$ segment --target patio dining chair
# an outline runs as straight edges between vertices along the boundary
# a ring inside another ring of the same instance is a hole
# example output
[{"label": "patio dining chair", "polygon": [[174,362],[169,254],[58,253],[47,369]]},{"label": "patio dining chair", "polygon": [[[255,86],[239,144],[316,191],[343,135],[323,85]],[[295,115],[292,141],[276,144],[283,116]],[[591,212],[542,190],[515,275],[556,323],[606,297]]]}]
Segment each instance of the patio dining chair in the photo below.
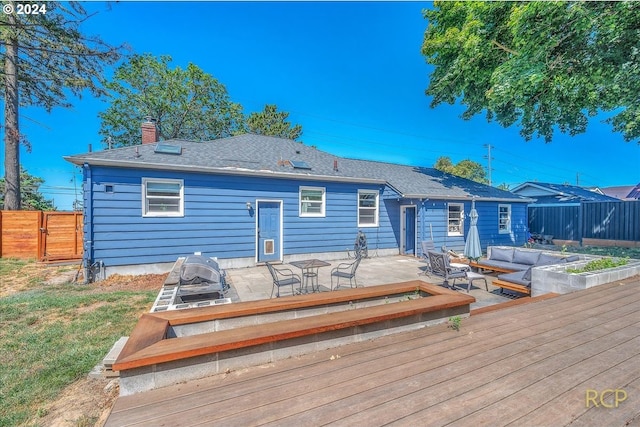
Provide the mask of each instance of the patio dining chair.
[{"label": "patio dining chair", "polygon": [[[331,271],[331,291],[336,290],[340,285],[340,278],[349,279],[350,287],[353,288],[354,282],[357,289],[356,272],[358,267],[361,261],[362,257],[357,257],[353,262],[347,263],[341,263]],[[333,285],[334,277],[336,278],[336,284],[335,289]]]},{"label": "patio dining chair", "polygon": [[294,295],[294,285],[298,284],[300,287],[302,283],[300,276],[294,273],[291,269],[285,268],[280,268],[278,269],[268,262],[265,263],[272,277],[273,281],[272,292],[270,298],[272,298],[274,290],[276,290],[276,297],[280,297],[279,289],[283,286],[291,286],[291,294]]},{"label": "patio dining chair", "polygon": [[452,267],[449,262],[449,258],[448,254],[434,251],[428,251],[428,255],[430,262],[431,274],[440,277],[444,279],[443,284],[446,287],[451,287],[453,290],[454,286],[449,285],[449,280],[453,280],[454,285],[457,279],[467,279],[467,270],[463,268]]},{"label": "patio dining chair", "polygon": [[421,261],[426,263],[423,273],[424,275],[428,275],[431,271],[430,261],[428,255],[428,251],[435,251],[435,243],[431,240],[426,241],[422,241],[421,244],[422,253],[421,256]]}]

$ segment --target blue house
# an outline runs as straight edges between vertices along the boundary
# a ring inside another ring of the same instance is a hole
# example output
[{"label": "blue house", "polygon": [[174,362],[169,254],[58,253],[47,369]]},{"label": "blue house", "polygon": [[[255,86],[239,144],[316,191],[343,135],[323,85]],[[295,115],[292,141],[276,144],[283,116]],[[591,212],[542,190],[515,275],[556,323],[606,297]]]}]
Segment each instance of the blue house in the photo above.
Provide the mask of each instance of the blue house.
[{"label": "blue house", "polygon": [[86,266],[103,265],[107,275],[117,272],[123,274],[168,271],[177,258],[197,252],[218,258],[222,266],[228,268],[254,265],[265,261],[286,262],[307,258],[345,259],[347,248],[352,249],[358,229],[366,233],[370,255],[421,254],[419,241],[434,239],[436,246],[462,251],[469,226],[468,216],[473,199],[479,215],[478,227],[482,245],[523,245],[527,238],[527,204],[531,199],[427,168],[343,158],[291,140],[247,134],[208,142],[174,140],[158,142],[65,157],[69,161],[84,168],[84,255]]}]

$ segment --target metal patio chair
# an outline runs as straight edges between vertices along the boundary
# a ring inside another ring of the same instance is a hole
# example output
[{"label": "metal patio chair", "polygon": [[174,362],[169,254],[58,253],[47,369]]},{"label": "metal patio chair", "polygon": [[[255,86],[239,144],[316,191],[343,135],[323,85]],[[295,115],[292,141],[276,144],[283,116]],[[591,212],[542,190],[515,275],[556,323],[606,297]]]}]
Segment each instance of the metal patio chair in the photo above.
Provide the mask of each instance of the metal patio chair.
[{"label": "metal patio chair", "polygon": [[273,291],[276,290],[276,297],[280,297],[279,291],[280,287],[285,286],[291,286],[292,294],[293,296],[295,292],[294,289],[294,285],[297,284],[301,286],[302,282],[300,276],[294,273],[291,269],[285,268],[280,268],[278,269],[268,262],[265,263],[272,277],[273,281],[272,292],[270,298],[274,297],[273,296]]},{"label": "metal patio chair", "polygon": [[426,241],[422,241],[421,244],[422,253],[421,256],[421,261],[426,263],[423,274],[426,275],[430,274],[431,270],[430,262],[428,254],[429,251],[435,251],[435,243],[431,240]]},{"label": "metal patio chair", "polygon": [[452,267],[449,262],[449,258],[448,254],[434,251],[428,251],[428,255],[430,262],[431,274],[440,277],[444,279],[443,284],[445,286],[453,289],[455,287],[449,285],[449,280],[452,279],[455,286],[455,281],[459,279],[467,279],[467,269],[463,268]]},{"label": "metal patio chair", "polygon": [[[361,261],[362,257],[357,257],[354,262],[348,263],[341,263],[331,271],[331,289],[332,291],[336,289],[340,286],[340,278],[349,279],[350,287],[353,288],[354,282],[357,289],[356,272],[358,267]],[[333,282],[334,277],[336,277],[336,285],[334,289]]]}]

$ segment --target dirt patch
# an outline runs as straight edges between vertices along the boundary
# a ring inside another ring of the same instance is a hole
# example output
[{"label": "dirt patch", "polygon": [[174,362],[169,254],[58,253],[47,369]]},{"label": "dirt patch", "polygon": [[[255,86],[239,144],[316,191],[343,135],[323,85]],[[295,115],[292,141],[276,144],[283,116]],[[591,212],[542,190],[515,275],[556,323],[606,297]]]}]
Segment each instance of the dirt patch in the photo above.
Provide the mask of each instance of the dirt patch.
[{"label": "dirt patch", "polygon": [[45,410],[46,415],[37,419],[36,424],[55,427],[102,426],[108,417],[112,406],[119,393],[119,389],[117,379],[103,379],[83,378],[66,388],[60,396],[58,400]]},{"label": "dirt patch", "polygon": [[139,276],[113,274],[106,279],[98,282],[92,285],[103,291],[106,290],[114,291],[123,290],[156,290],[159,292],[166,279],[168,273],[163,274],[155,274],[137,275]]}]

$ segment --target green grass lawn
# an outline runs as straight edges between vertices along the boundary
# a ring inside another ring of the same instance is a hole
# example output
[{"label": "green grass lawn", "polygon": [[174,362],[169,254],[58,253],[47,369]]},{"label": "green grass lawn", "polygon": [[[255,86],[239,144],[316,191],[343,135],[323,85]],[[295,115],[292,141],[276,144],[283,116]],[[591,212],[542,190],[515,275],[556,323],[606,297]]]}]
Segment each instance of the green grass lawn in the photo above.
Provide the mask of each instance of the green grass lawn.
[{"label": "green grass lawn", "polygon": [[[37,418],[46,415],[46,407],[53,402],[62,390],[80,378],[85,377],[95,365],[99,364],[114,343],[122,336],[129,335],[140,315],[149,309],[158,291],[110,291],[91,285],[69,284],[54,286],[45,285],[37,278],[32,278],[25,289],[0,298],[0,426],[38,425]],[[22,264],[13,260],[0,259],[0,279],[4,285],[11,282],[11,277]]]}]

